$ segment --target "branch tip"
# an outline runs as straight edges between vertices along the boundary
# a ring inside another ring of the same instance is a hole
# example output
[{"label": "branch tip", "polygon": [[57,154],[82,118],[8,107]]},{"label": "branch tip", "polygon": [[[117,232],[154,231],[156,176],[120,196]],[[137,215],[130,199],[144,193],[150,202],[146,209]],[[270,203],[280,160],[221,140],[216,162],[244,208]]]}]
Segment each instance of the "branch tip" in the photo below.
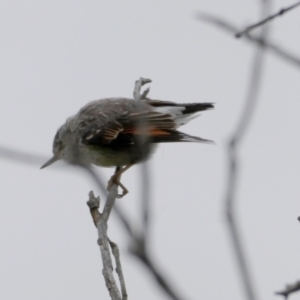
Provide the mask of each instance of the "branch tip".
[{"label": "branch tip", "polygon": [[100,196],[96,197],[95,196],[93,191],[90,191],[89,194],[89,200],[87,202],[88,207],[92,210],[93,209],[98,209],[100,206]]},{"label": "branch tip", "polygon": [[135,85],[133,93],[133,96],[135,100],[140,100],[145,99],[147,95],[149,92],[149,88],[147,89],[141,94],[141,89],[144,85],[152,82],[152,80],[147,78],[140,77],[140,79],[136,81],[135,80]]}]

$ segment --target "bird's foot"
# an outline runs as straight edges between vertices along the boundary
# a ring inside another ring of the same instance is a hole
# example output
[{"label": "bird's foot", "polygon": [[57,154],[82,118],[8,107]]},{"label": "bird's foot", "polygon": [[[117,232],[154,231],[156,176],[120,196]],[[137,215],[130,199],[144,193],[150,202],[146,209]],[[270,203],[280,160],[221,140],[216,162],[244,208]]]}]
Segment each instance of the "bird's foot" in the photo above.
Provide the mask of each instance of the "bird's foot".
[{"label": "bird's foot", "polygon": [[122,190],[122,194],[118,194],[117,197],[117,198],[121,198],[127,194],[128,193],[129,193],[128,189],[121,183],[118,177],[120,176],[115,176],[119,174],[113,174],[115,175],[111,176],[110,180],[108,182],[107,190],[110,191],[111,187],[115,184],[121,188]]}]

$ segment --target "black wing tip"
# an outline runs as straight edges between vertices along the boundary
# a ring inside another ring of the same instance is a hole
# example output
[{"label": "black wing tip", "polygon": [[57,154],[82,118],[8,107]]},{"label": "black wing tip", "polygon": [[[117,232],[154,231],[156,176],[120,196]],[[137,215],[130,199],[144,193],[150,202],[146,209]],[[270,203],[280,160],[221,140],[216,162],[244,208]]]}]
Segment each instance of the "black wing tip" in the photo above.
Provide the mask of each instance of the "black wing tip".
[{"label": "black wing tip", "polygon": [[215,103],[211,102],[202,102],[204,103],[196,102],[192,102],[184,103],[180,102],[180,103],[170,101],[160,100],[150,99],[146,99],[148,100],[148,104],[155,107],[168,106],[178,107],[179,106],[206,106],[210,108],[213,108]]},{"label": "black wing tip", "polygon": [[186,109],[182,112],[185,114],[195,113],[196,112],[203,111],[211,109],[215,108],[214,107],[214,103],[189,103],[182,106],[186,107],[184,108]]}]

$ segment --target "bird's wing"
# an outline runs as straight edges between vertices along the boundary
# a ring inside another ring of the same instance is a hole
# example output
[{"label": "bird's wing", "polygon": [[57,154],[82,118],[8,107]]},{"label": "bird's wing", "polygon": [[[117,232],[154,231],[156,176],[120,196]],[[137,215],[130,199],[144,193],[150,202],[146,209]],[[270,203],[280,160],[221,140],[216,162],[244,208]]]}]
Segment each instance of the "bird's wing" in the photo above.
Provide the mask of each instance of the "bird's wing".
[{"label": "bird's wing", "polygon": [[177,126],[171,115],[157,112],[147,111],[145,112],[128,112],[114,119],[103,123],[96,120],[82,131],[82,140],[83,144],[98,145],[121,144],[119,145],[133,144],[137,138],[141,138],[145,137],[152,139],[158,136],[169,135],[170,131],[174,131]]},{"label": "bird's wing", "polygon": [[126,145],[136,143],[141,138],[146,138],[152,143],[186,141],[205,142],[206,140],[186,135],[177,131],[178,127],[185,124],[198,115],[197,113],[214,107],[212,103],[197,103],[179,104],[167,101],[151,100],[137,102],[129,99],[122,99],[114,100],[109,99],[105,101],[91,103],[82,109],[80,113],[85,115],[81,132],[82,142],[86,144],[95,145]]}]

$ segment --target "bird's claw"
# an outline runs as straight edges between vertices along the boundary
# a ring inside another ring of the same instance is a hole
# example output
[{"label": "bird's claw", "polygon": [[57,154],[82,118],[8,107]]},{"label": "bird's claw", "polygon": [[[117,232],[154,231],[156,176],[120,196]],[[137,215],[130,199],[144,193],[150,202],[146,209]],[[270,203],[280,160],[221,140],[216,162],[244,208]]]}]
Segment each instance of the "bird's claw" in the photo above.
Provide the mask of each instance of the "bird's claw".
[{"label": "bird's claw", "polygon": [[114,184],[115,184],[121,188],[122,190],[122,194],[117,194],[117,198],[119,198],[119,199],[126,195],[129,191],[128,190],[119,180],[115,175],[113,175],[108,182],[107,190],[110,191],[110,190]]}]

